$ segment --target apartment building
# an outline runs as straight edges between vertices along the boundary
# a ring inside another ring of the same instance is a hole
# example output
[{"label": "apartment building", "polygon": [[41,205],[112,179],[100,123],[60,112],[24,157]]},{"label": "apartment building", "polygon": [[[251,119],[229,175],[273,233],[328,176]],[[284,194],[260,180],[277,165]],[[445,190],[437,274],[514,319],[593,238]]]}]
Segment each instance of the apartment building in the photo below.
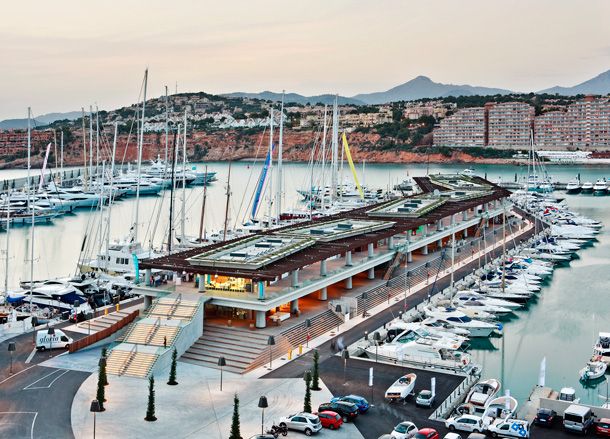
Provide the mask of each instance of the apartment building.
[{"label": "apartment building", "polygon": [[527,147],[530,143],[531,132],[533,125],[535,112],[534,107],[526,103],[516,102],[509,102],[505,103],[490,103],[485,106],[487,113],[487,138],[487,146],[499,149],[514,149]]},{"label": "apartment building", "polygon": [[454,114],[443,119],[438,126],[433,132],[433,145],[441,147],[483,147],[486,145],[487,119],[485,107],[471,107],[460,109]]},{"label": "apartment building", "polygon": [[535,118],[534,125],[534,135],[535,143],[540,149],[555,148],[567,149],[570,145],[569,126],[566,111],[549,111]]}]

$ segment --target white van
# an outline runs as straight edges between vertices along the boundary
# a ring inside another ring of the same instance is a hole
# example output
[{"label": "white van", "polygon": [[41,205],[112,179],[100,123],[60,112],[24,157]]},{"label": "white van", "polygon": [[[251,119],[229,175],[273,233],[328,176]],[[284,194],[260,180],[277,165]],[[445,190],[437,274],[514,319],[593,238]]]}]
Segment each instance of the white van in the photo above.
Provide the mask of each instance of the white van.
[{"label": "white van", "polygon": [[564,412],[563,421],[564,429],[581,433],[586,434],[589,429],[592,425],[594,421],[594,417],[590,408],[588,407],[575,404],[571,404]]},{"label": "white van", "polygon": [[55,329],[55,335],[49,335],[47,329],[37,331],[36,342],[36,349],[39,350],[51,349],[60,348],[68,348],[71,343],[73,343],[73,339],[67,336],[63,331],[59,329]]}]

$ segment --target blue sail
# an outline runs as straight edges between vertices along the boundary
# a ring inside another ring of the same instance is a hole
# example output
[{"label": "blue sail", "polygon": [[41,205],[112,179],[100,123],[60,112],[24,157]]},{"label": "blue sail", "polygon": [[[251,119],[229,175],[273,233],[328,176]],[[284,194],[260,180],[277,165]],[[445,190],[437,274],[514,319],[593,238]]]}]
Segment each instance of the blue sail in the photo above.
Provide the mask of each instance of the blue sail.
[{"label": "blue sail", "polygon": [[263,190],[271,160],[271,157],[275,144],[272,144],[272,149],[267,154],[264,165],[258,180],[251,213],[251,219],[255,219],[259,206]]}]

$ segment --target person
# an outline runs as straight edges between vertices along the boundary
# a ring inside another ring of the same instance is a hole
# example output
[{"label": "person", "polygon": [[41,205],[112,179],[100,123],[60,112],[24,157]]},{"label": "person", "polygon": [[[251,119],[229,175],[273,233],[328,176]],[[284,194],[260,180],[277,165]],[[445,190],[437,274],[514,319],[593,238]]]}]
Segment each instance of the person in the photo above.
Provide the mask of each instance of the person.
[{"label": "person", "polygon": [[163,340],[164,348],[167,348],[167,338],[168,337],[164,336],[164,342]]},{"label": "person", "polygon": [[343,336],[339,336],[337,340],[337,349],[338,351],[342,351],[345,347]]}]

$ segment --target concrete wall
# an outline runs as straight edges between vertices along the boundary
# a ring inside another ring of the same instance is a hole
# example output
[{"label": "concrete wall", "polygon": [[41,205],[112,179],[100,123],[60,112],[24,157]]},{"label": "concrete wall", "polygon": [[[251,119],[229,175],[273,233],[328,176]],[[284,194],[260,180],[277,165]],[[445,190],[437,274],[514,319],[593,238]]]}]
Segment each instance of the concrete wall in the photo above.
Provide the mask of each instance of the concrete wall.
[{"label": "concrete wall", "polygon": [[[554,410],[559,414],[557,415],[563,416],[564,411],[571,405],[574,404],[569,402],[552,399],[544,398],[540,398],[540,407]],[[594,406],[583,404],[578,403],[578,405],[589,407],[592,411],[596,418],[610,418],[610,409],[605,409],[598,406]]]}]

